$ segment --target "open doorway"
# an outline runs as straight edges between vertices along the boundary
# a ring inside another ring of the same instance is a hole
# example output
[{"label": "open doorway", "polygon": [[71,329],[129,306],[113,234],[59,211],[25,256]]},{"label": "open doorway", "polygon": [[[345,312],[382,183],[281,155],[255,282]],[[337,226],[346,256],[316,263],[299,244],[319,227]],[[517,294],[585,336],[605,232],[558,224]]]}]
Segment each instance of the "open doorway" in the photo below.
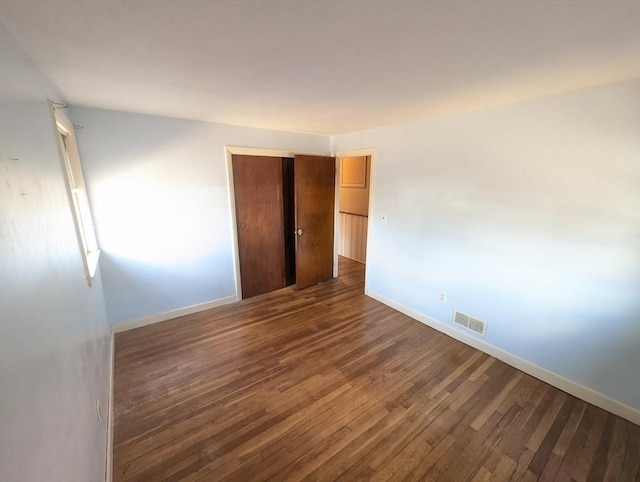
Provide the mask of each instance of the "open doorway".
[{"label": "open doorway", "polygon": [[370,185],[370,156],[340,157],[339,184],[338,255],[345,257],[366,265],[366,257]]},{"label": "open doorway", "polygon": [[347,271],[361,271],[364,278],[364,292],[367,293],[367,273],[366,269],[370,214],[372,210],[371,204],[374,174],[374,152],[372,148],[347,151],[340,151],[335,154],[337,159],[336,194],[336,227],[335,250],[335,266],[334,277],[340,276]]}]

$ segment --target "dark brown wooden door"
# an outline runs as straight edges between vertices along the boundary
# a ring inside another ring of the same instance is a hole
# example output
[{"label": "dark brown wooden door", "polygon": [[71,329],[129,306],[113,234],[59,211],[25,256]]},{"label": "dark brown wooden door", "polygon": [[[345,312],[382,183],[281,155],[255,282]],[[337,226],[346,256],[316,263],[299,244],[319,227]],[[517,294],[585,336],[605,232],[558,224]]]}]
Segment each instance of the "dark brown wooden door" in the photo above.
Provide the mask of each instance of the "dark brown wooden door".
[{"label": "dark brown wooden door", "polygon": [[272,157],[232,155],[232,162],[235,200],[242,297],[245,298],[282,288],[285,284],[284,233],[282,171],[282,159]]},{"label": "dark brown wooden door", "polygon": [[335,158],[327,157],[296,155],[294,161],[295,197],[295,216],[297,234],[296,241],[296,284],[298,288],[304,288],[331,278],[333,274],[334,220],[335,185]]}]

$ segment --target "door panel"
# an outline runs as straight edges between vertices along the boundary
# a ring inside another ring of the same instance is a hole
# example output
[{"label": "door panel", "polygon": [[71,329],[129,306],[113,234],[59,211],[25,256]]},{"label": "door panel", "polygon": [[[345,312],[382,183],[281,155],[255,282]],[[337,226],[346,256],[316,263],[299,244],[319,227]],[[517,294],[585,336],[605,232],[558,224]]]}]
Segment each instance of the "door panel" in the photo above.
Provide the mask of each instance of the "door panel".
[{"label": "door panel", "polygon": [[331,278],[333,273],[334,219],[335,185],[335,158],[330,157],[308,156],[297,155],[294,162],[296,228],[298,234],[296,244],[296,284],[299,289],[314,285],[320,282]]},{"label": "door panel", "polygon": [[235,199],[242,297],[245,298],[282,288],[285,284],[284,233],[282,173],[282,159],[272,157],[232,155],[232,163]]}]

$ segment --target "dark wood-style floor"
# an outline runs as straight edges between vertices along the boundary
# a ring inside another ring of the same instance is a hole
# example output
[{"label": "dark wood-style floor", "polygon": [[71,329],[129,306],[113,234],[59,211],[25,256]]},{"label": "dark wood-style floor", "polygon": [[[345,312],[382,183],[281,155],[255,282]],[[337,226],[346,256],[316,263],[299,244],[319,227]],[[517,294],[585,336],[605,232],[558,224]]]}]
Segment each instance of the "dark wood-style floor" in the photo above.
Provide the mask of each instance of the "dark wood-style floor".
[{"label": "dark wood-style floor", "polygon": [[639,479],[640,427],[577,399],[411,319],[363,295],[364,266],[341,259],[340,278],[302,291],[289,288],[229,305],[116,335],[114,481],[208,480],[332,480],[534,481],[633,481]]}]

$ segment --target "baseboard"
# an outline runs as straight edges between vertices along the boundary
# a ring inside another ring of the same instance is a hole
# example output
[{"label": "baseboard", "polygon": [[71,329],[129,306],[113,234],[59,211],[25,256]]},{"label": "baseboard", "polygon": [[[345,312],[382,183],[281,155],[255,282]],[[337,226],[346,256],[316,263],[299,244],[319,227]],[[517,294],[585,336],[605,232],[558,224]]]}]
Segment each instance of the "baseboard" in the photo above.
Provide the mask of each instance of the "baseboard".
[{"label": "baseboard", "polygon": [[113,472],[113,430],[114,408],[114,374],[115,352],[115,339],[113,331],[110,338],[111,347],[110,352],[110,357],[108,397],[108,405],[107,438],[107,450],[106,471],[105,478],[106,482],[112,482]]},{"label": "baseboard", "polygon": [[112,330],[114,334],[126,331],[156,323],[191,314],[228,304],[238,301],[238,298],[234,295],[199,304],[189,306],[161,313],[147,316],[132,320],[119,323],[112,325]]},{"label": "baseboard", "polygon": [[354,258],[352,258],[343,254],[339,254],[339,256],[343,257],[355,262],[362,264],[366,264],[366,262],[364,261],[359,260]]},{"label": "baseboard", "polygon": [[640,411],[621,402],[615,400],[592,389],[575,382],[524,359],[516,356],[484,341],[460,331],[449,325],[429,317],[382,295],[368,291],[367,295],[396,310],[457,340],[492,356],[528,374],[553,386],[582,400],[621,417],[635,424],[640,425]]}]

